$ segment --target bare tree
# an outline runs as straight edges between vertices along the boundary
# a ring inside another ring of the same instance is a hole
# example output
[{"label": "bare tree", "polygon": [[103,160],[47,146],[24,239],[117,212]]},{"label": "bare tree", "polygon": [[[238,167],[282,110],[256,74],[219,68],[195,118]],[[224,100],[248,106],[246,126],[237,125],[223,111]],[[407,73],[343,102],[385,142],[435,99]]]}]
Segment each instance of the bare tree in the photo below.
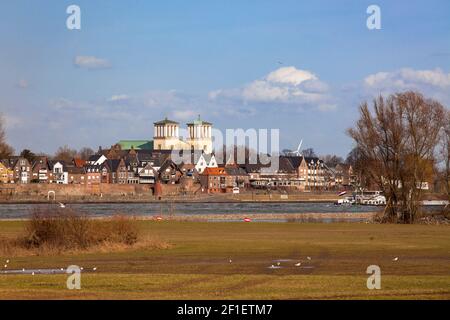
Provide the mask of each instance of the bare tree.
[{"label": "bare tree", "polygon": [[335,155],[327,154],[329,155],[322,156],[321,158],[328,167],[333,168],[340,164],[344,163],[344,159],[342,157]]},{"label": "bare tree", "polygon": [[430,99],[426,99],[419,93],[412,91],[390,95],[387,99],[381,96],[373,101],[373,113],[366,102],[360,106],[360,118],[357,122],[355,127],[348,130],[349,135],[354,139],[361,154],[366,163],[367,172],[384,192],[387,198],[387,204],[384,217],[386,221],[400,221],[406,223],[412,223],[419,212],[423,183],[430,181],[433,174],[436,148],[439,142],[441,129],[444,125],[445,108],[438,102]]},{"label": "bare tree", "polygon": [[94,155],[95,153],[96,152],[92,149],[88,147],[82,147],[78,152],[77,156],[83,160],[88,160],[90,156]]},{"label": "bare tree", "polygon": [[33,164],[35,160],[36,160],[38,156],[30,150],[28,149],[24,149],[20,154],[20,156],[27,159],[30,163],[31,164]]},{"label": "bare tree", "polygon": [[445,125],[442,132],[442,144],[441,153],[443,161],[443,168],[442,181],[444,186],[447,193],[448,200],[450,201],[450,110],[446,110],[446,116]]},{"label": "bare tree", "polygon": [[4,119],[0,114],[0,159],[8,158],[9,157],[13,155],[14,151],[14,150],[6,141],[6,135],[4,127]]},{"label": "bare tree", "polygon": [[308,148],[303,150],[302,149],[301,154],[305,157],[309,158],[313,158],[317,157],[317,156],[313,148]]},{"label": "bare tree", "polygon": [[72,149],[68,146],[66,145],[62,147],[59,147],[54,156],[54,159],[58,160],[62,160],[68,162],[72,161],[73,158],[76,157],[77,153],[78,152],[74,149]]}]

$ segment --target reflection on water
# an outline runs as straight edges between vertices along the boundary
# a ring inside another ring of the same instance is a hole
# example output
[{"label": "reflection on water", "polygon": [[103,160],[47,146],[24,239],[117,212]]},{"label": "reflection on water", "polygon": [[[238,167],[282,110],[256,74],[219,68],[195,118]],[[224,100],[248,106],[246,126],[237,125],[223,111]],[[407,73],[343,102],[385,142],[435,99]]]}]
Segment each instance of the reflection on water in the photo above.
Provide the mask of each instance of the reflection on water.
[{"label": "reflection on water", "polygon": [[[82,211],[89,215],[98,217],[110,216],[116,214],[120,214],[141,216],[164,215],[169,214],[184,215],[207,214],[263,214],[318,213],[361,212],[372,212],[380,210],[380,207],[362,206],[338,206],[328,203],[169,203],[94,203],[90,204],[68,204],[67,207]],[[23,218],[29,217],[35,207],[47,207],[49,204],[0,204],[0,219]]]}]

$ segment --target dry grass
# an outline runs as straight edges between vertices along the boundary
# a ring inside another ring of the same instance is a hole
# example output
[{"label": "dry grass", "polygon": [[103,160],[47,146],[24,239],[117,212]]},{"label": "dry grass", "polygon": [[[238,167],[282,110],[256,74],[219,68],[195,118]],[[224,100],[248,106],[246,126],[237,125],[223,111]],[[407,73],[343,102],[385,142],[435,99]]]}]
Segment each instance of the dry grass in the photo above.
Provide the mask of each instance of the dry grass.
[{"label": "dry grass", "polygon": [[163,249],[170,247],[167,243],[148,236],[142,239],[135,217],[116,216],[106,219],[91,219],[81,213],[68,209],[59,209],[52,207],[44,209],[36,209],[33,213],[31,219],[25,222],[23,233],[15,238],[0,238],[0,255],[18,256],[41,255],[55,255],[81,253],[104,252],[112,252],[146,248]]}]

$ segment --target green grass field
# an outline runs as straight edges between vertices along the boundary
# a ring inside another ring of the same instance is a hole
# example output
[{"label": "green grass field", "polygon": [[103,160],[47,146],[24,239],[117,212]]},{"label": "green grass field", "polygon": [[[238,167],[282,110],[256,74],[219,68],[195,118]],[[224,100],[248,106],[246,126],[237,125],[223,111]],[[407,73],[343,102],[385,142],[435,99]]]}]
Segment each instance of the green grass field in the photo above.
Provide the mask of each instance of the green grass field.
[{"label": "green grass field", "polygon": [[[82,290],[67,290],[66,285],[67,275],[0,275],[0,299],[329,299],[450,299],[450,226],[358,224],[354,223],[316,224],[304,223],[220,223],[139,221],[143,235],[171,244],[168,249],[140,249],[109,253],[103,252],[49,256],[0,257],[2,268],[4,260],[11,259],[7,269],[58,268],[75,265],[84,266],[81,281]],[[366,268],[370,265],[379,265],[381,269],[381,290],[368,290],[366,286]],[[0,224],[0,234],[5,237],[15,237],[22,230],[23,222],[3,220]],[[280,262],[281,269],[268,269],[278,259],[292,260]],[[297,267],[293,265],[301,260],[303,266]],[[96,272],[91,271],[93,267],[99,268]],[[398,261],[393,261],[393,257],[399,257]]]}]

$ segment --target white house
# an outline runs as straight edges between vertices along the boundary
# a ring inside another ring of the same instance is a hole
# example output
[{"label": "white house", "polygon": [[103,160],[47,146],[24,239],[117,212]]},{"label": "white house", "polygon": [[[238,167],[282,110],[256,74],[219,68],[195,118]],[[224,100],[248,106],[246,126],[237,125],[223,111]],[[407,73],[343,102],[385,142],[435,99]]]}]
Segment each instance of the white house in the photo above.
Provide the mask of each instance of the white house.
[{"label": "white house", "polygon": [[54,182],[58,184],[68,184],[68,172],[65,167],[64,164],[64,163],[57,161],[53,166],[53,170],[52,170],[54,178]]},{"label": "white house", "polygon": [[217,168],[218,166],[216,159],[214,155],[215,154],[208,154],[202,153],[198,158],[198,159],[195,165],[195,170],[196,168],[197,172],[201,174],[207,168]]}]

